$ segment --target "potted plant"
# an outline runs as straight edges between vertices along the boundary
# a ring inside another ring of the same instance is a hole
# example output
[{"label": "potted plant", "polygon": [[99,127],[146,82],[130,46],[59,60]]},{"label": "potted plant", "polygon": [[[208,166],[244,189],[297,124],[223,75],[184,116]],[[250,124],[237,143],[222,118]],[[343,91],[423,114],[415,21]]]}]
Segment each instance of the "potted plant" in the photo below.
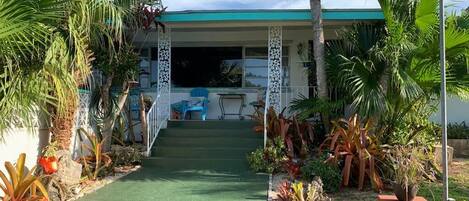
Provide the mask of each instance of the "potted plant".
[{"label": "potted plant", "polygon": [[58,149],[57,143],[55,142],[54,142],[44,148],[43,153],[43,155],[39,157],[38,161],[39,165],[43,168],[44,172],[49,175],[52,174],[56,173],[58,169],[58,160],[56,156],[56,152]]},{"label": "potted plant", "polygon": [[394,193],[399,201],[412,201],[416,197],[418,190],[419,186],[418,185],[422,178],[425,170],[423,163],[424,153],[417,148],[413,147],[402,147],[396,146],[393,150],[392,157],[391,157],[393,165],[394,173],[394,181],[393,185]]}]

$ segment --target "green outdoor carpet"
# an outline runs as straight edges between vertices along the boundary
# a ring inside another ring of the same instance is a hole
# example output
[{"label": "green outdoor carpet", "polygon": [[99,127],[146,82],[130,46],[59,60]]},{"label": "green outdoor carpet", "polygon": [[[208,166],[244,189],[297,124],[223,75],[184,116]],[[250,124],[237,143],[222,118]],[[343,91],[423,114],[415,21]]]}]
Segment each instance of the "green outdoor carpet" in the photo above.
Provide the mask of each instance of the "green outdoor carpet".
[{"label": "green outdoor carpet", "polygon": [[250,171],[246,159],[246,154],[262,145],[262,135],[252,132],[253,121],[172,121],[167,124],[169,129],[162,130],[153,149],[151,157],[144,160],[142,169],[102,188],[97,191],[82,198],[79,201],[195,201],[220,201],[267,200],[268,179],[267,175],[256,174]]}]

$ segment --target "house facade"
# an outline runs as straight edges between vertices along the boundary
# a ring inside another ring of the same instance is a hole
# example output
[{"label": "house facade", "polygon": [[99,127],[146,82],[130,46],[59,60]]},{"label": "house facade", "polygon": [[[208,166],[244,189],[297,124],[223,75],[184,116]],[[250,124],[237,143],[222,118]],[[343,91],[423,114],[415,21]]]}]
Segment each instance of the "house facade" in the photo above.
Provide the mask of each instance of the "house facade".
[{"label": "house facade", "polygon": [[[241,112],[243,116],[252,114],[256,108],[248,104],[260,100],[266,100],[268,104],[279,110],[288,106],[291,100],[297,97],[301,94],[307,97],[315,93],[314,81],[308,75],[312,67],[309,49],[313,35],[310,10],[234,10],[166,12],[159,20],[165,24],[165,28],[152,29],[138,32],[134,39],[134,45],[139,50],[141,57],[139,82],[142,90],[156,101],[157,97],[161,98],[160,104],[166,104],[165,112],[170,112],[169,105],[188,99],[193,88],[202,87],[209,90],[207,119],[220,119],[221,113],[219,98],[219,93],[228,93],[245,94],[244,106]],[[356,9],[352,10],[323,10],[325,40],[338,40],[337,31],[342,28],[360,22],[375,22],[383,19],[382,12],[378,9]],[[224,101],[224,109],[226,113],[239,113],[240,101],[229,99]],[[240,118],[235,115],[229,115],[227,119]],[[191,119],[197,119],[199,115],[193,115]]]}]

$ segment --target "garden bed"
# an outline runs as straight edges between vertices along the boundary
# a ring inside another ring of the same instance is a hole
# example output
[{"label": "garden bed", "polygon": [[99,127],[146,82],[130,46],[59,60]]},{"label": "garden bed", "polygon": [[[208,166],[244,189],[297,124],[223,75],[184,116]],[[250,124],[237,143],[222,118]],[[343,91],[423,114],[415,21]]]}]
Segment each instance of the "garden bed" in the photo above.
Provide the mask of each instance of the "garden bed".
[{"label": "garden bed", "polygon": [[102,188],[107,185],[112,183],[119,179],[120,179],[140,169],[142,167],[139,165],[136,166],[132,166],[134,167],[128,166],[118,167],[114,168],[114,174],[98,180],[96,181],[86,181],[82,183],[76,187],[72,190],[75,195],[71,198],[66,200],[70,201],[74,201],[86,195],[94,192]]},{"label": "garden bed", "polygon": [[[450,177],[449,181],[450,197],[456,200],[469,200],[469,159],[456,158],[450,166],[449,171]],[[327,195],[335,201],[347,201],[351,200],[370,201],[375,201],[378,195],[379,194],[369,189],[364,191],[360,191],[355,188],[342,188],[339,192],[330,194]],[[421,187],[417,195],[424,197],[430,201],[439,201],[442,194],[442,182],[426,182]],[[272,175],[271,184],[269,188],[269,200],[275,200],[277,197],[277,192],[275,192],[276,186],[278,186],[282,180],[288,179],[288,174],[276,174]],[[393,192],[388,191],[383,193],[391,195]]]}]

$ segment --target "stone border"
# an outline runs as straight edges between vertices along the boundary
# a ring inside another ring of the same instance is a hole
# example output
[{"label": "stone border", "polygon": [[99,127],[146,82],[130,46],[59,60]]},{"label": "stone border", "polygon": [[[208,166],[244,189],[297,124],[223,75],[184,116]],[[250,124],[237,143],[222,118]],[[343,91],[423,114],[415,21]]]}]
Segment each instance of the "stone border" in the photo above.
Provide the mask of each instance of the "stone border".
[{"label": "stone border", "polygon": [[93,193],[107,185],[108,185],[138,170],[142,167],[141,165],[137,165],[125,173],[115,173],[115,175],[109,176],[97,181],[92,184],[88,186],[84,186],[77,195],[76,195],[69,199],[66,200],[69,201],[75,201],[89,194]]}]

